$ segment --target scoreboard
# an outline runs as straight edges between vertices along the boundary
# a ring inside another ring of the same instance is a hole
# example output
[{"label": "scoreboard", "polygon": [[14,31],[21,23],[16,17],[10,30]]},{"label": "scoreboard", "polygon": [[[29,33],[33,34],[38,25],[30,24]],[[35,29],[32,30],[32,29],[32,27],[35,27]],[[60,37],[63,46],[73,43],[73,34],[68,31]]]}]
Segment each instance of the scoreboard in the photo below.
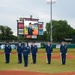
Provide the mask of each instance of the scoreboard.
[{"label": "scoreboard", "polygon": [[17,20],[17,35],[24,35],[26,39],[27,38],[37,38],[38,35],[43,35],[43,22],[39,22],[39,19],[31,18],[22,18],[19,20]]}]

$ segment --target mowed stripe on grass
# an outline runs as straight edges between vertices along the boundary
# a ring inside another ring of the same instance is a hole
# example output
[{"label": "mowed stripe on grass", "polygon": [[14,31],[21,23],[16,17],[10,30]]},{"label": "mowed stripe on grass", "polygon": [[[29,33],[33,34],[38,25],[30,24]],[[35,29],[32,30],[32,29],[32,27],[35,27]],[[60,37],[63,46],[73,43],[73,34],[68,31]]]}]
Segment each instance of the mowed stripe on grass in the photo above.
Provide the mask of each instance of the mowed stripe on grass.
[{"label": "mowed stripe on grass", "polygon": [[34,72],[22,71],[0,71],[0,75],[75,75],[75,72],[70,72],[62,73],[58,73],[52,74],[46,73]]}]

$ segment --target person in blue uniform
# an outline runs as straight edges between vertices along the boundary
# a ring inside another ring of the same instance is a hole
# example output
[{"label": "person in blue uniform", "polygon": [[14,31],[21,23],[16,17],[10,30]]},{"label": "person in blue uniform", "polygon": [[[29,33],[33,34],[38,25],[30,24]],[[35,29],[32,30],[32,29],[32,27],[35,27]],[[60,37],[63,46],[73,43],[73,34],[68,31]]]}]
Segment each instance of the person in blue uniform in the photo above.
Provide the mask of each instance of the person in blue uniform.
[{"label": "person in blue uniform", "polygon": [[49,65],[51,62],[51,56],[53,53],[53,49],[51,44],[49,40],[47,43],[47,45],[45,45],[46,51],[46,63],[47,61]]},{"label": "person in blue uniform", "polygon": [[7,42],[6,42],[4,50],[5,56],[5,63],[9,63],[10,62],[10,58],[11,50],[12,50],[10,44]]},{"label": "person in blue uniform", "polygon": [[32,42],[31,47],[31,52],[32,56],[33,64],[36,64],[36,57],[38,52],[38,48],[37,47],[34,42],[33,44]]},{"label": "person in blue uniform", "polygon": [[32,25],[33,24],[29,23],[28,31],[28,35],[33,35],[33,30]]},{"label": "person in blue uniform", "polygon": [[28,55],[30,54],[29,51],[30,53],[30,48],[28,44],[26,42],[24,46],[22,49],[23,49],[23,53],[24,63],[24,67],[27,67],[28,65]]},{"label": "person in blue uniform", "polygon": [[18,57],[18,63],[22,63],[22,54],[21,43],[19,43],[17,47],[17,51]]},{"label": "person in blue uniform", "polygon": [[67,49],[67,45],[65,44],[65,40],[62,40],[60,47],[60,53],[63,66],[64,64],[65,66],[66,61]]}]

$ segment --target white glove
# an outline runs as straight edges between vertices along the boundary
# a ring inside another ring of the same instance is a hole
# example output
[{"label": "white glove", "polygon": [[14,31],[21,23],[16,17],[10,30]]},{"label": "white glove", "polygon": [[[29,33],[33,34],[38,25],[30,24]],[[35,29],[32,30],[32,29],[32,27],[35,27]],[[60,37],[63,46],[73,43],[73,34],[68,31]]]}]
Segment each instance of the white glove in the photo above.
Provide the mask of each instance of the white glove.
[{"label": "white glove", "polygon": [[61,52],[60,55],[62,54]]},{"label": "white glove", "polygon": [[11,53],[10,54],[11,56]]},{"label": "white glove", "polygon": [[30,55],[31,54],[27,55],[30,56]]},{"label": "white glove", "polygon": [[67,53],[66,54],[67,56]]},{"label": "white glove", "polygon": [[47,54],[46,52],[45,54]]},{"label": "white glove", "polygon": [[53,54],[52,52],[51,54]]}]

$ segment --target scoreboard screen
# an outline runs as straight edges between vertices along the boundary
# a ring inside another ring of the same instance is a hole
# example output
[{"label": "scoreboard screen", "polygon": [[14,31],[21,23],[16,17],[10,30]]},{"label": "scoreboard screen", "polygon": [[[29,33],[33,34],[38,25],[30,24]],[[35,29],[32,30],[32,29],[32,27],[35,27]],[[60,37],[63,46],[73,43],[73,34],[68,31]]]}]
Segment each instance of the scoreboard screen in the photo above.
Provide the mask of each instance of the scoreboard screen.
[{"label": "scoreboard screen", "polygon": [[26,39],[27,38],[37,38],[38,35],[43,35],[43,22],[39,22],[39,19],[29,18],[24,18],[20,21],[19,19],[17,22],[17,31],[18,35],[24,35]]},{"label": "scoreboard screen", "polygon": [[36,38],[38,34],[38,19],[25,18],[24,19],[24,35],[28,38]]}]

